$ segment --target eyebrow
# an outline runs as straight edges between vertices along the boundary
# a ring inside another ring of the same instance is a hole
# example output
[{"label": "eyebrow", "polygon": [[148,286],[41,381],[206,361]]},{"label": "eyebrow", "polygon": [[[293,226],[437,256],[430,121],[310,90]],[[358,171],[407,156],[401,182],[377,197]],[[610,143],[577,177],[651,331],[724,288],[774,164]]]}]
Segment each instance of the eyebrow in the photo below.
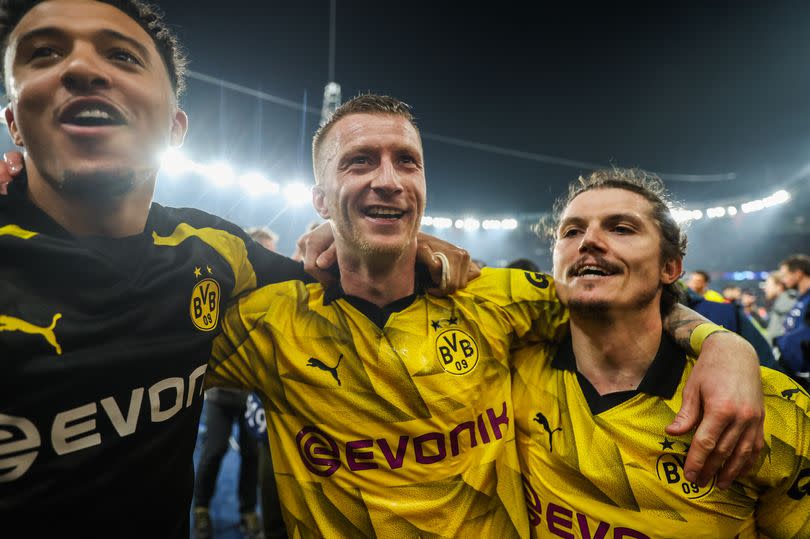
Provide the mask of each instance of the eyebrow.
[{"label": "eyebrow", "polygon": [[[623,221],[628,221],[640,227],[644,221],[637,216],[637,215],[629,213],[616,213],[606,216],[601,220],[606,223],[611,224]],[[561,221],[558,228],[562,228],[571,224],[582,225],[586,223],[586,219],[576,216],[568,217]]]},{"label": "eyebrow", "polygon": [[[111,29],[102,29],[95,32],[93,37],[100,37],[115,40],[124,41],[138,51],[144,59],[148,59],[150,55],[149,49],[137,40],[131,37]],[[58,37],[62,38],[66,37],[66,33],[60,28],[51,26],[34,29],[21,35],[18,41],[18,48],[23,44],[38,37]]]}]

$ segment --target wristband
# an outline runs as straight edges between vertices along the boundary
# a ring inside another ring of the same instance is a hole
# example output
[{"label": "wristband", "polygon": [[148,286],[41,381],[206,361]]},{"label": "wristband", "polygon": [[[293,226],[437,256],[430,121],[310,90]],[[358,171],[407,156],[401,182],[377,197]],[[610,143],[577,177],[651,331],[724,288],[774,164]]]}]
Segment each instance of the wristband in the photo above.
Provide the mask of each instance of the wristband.
[{"label": "wristband", "polygon": [[708,322],[698,325],[692,332],[690,338],[690,345],[693,351],[697,355],[699,355],[705,341],[707,337],[716,332],[729,332],[723,326]]}]

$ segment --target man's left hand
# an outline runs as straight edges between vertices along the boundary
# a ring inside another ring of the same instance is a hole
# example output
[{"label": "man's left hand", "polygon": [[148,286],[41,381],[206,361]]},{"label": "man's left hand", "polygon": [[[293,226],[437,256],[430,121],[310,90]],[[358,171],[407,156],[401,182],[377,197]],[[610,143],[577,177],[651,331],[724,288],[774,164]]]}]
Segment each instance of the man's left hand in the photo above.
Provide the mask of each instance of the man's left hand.
[{"label": "man's left hand", "polygon": [[[758,359],[751,345],[739,336],[729,332],[718,332],[707,337],[699,359],[684,388],[682,407],[673,422],[665,431],[672,436],[684,435],[697,426],[684,467],[685,476],[690,481],[705,486],[716,473],[719,488],[728,488],[736,478],[748,472],[755,462],[764,446],[764,410],[762,386]],[[701,403],[704,408],[701,421]]]}]

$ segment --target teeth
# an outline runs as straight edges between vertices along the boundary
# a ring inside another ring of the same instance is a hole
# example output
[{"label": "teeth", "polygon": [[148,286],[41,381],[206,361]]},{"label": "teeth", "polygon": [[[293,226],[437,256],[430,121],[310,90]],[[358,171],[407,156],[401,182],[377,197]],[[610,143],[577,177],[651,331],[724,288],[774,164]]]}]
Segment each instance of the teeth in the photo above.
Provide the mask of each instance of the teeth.
[{"label": "teeth", "polygon": [[105,119],[112,120],[112,116],[105,111],[98,109],[90,109],[88,110],[84,110],[76,114],[75,117],[77,119],[90,118]]},{"label": "teeth", "polygon": [[399,210],[393,209],[379,208],[370,209],[367,213],[371,216],[379,216],[383,217],[394,216],[400,216],[403,212]]},{"label": "teeth", "polygon": [[583,266],[577,273],[579,276],[583,275],[587,273],[594,273],[602,276],[607,275],[606,271],[596,266]]}]

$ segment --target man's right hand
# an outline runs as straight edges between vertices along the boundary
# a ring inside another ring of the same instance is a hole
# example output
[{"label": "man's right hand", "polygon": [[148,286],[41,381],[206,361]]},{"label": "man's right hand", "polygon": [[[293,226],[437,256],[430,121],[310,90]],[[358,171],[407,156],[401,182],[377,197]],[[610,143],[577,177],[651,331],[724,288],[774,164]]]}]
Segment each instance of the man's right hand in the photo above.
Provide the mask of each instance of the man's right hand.
[{"label": "man's right hand", "polygon": [[6,195],[7,193],[8,184],[21,172],[24,166],[24,161],[23,154],[17,151],[12,151],[3,154],[4,160],[0,165],[0,195]]}]

